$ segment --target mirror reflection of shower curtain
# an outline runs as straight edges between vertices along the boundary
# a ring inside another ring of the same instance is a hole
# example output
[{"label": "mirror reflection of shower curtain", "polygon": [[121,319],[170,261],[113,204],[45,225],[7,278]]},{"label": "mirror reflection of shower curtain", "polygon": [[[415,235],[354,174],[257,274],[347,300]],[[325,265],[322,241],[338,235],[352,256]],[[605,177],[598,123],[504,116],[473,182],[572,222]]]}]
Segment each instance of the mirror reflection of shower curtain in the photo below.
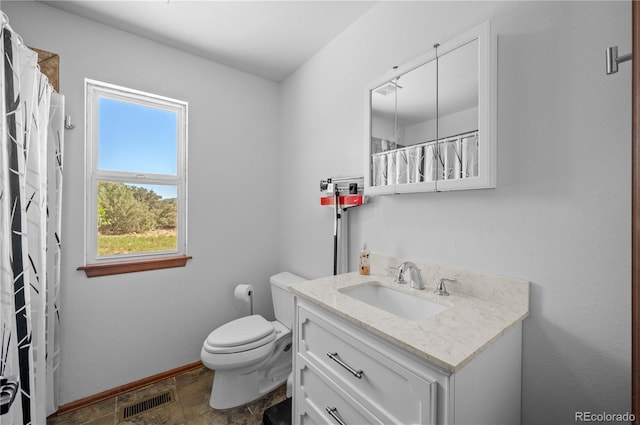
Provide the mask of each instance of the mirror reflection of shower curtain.
[{"label": "mirror reflection of shower curtain", "polygon": [[424,145],[418,145],[407,148],[407,175],[408,183],[413,183],[420,182],[424,181],[424,167],[425,163],[424,152]]},{"label": "mirror reflection of shower curtain", "polygon": [[372,179],[374,187],[375,186],[387,185],[387,155],[384,153],[377,153],[372,155],[373,167],[373,174]]},{"label": "mirror reflection of shower curtain", "polygon": [[397,149],[372,154],[372,181],[374,186],[424,182],[478,177],[478,139],[477,130],[457,136],[453,136],[436,142],[432,141]]},{"label": "mirror reflection of shower curtain", "polygon": [[439,143],[439,147],[440,163],[442,167],[442,173],[441,177],[443,180],[447,180],[460,178],[461,166],[461,159],[459,143],[459,139],[456,138],[443,141]]},{"label": "mirror reflection of shower curtain", "polygon": [[408,161],[407,152],[408,152],[407,148],[403,148],[396,151],[396,163],[397,167],[396,168],[397,173],[396,182],[398,184],[404,184],[408,183]]},{"label": "mirror reflection of shower curtain", "polygon": [[386,153],[387,158],[386,162],[387,168],[387,185],[392,185],[396,184],[397,180],[396,163],[397,151],[391,151]]},{"label": "mirror reflection of shower curtain", "polygon": [[46,378],[54,376],[58,358],[57,328],[59,318],[58,309],[60,229],[60,203],[62,174],[63,119],[64,97],[55,93],[44,76],[37,70],[37,54],[26,48],[8,24],[8,18],[2,13],[0,85],[2,95],[0,161],[0,246],[0,387],[0,423],[46,423],[46,416],[57,409],[51,393],[54,384]]},{"label": "mirror reflection of shower curtain", "polygon": [[478,138],[477,132],[470,136],[462,138],[461,144],[462,158],[462,177],[465,178],[478,176]]},{"label": "mirror reflection of shower curtain", "polygon": [[439,160],[435,143],[428,143],[424,148],[424,164],[425,162],[424,171],[424,181],[434,181],[437,179],[438,171],[438,160]]}]

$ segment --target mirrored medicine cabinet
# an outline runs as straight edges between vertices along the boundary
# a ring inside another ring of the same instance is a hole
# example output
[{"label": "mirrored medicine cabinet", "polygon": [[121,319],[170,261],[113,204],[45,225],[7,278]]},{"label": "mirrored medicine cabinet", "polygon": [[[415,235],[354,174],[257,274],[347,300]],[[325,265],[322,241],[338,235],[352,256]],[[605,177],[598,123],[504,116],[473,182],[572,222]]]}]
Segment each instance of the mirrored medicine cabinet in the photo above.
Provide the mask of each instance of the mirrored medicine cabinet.
[{"label": "mirrored medicine cabinet", "polygon": [[491,188],[496,186],[496,41],[491,32],[490,22],[486,22],[433,49],[408,63],[397,67],[390,73],[370,84],[366,91],[366,151],[365,191],[367,195]]}]

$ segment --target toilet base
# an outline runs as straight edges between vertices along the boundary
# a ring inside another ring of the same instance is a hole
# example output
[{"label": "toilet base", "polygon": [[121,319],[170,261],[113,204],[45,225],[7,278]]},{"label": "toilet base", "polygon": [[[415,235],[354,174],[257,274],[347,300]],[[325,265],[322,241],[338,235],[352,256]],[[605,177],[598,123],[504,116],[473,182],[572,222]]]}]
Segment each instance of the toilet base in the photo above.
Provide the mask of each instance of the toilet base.
[{"label": "toilet base", "polygon": [[236,371],[229,371],[223,370],[214,372],[214,380],[210,400],[210,406],[215,409],[227,409],[239,406],[255,400],[269,393],[285,383],[291,370],[291,361],[265,370],[259,370],[246,374],[240,374]]},{"label": "toilet base", "polygon": [[278,334],[272,354],[260,363],[235,369],[214,370],[214,377],[209,406],[215,409],[228,409],[248,403],[267,394],[285,383],[292,370],[291,331],[276,321],[274,325]]}]

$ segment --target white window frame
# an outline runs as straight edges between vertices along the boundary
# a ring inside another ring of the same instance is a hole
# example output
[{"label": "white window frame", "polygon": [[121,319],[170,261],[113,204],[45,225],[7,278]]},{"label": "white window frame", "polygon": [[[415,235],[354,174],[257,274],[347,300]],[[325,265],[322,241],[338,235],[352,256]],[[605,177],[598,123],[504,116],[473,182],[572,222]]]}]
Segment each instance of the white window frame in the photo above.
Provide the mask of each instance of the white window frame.
[{"label": "white window frame", "polygon": [[[183,101],[90,79],[85,79],[85,144],[86,148],[85,175],[85,264],[111,263],[135,260],[163,258],[187,255],[187,141],[188,103]],[[97,217],[98,181],[118,182],[143,185],[164,184],[177,186],[177,250],[126,254],[107,256],[98,256],[97,249],[98,230]],[[98,102],[101,97],[176,112],[178,118],[177,127],[177,164],[176,175],[100,170],[98,166],[98,135],[99,113]]]}]

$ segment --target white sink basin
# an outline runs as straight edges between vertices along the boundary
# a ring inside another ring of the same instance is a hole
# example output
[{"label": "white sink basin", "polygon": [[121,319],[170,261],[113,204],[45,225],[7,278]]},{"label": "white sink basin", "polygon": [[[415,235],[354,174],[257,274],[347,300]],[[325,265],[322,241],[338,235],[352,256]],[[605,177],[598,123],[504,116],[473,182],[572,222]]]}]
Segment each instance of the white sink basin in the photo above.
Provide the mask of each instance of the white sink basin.
[{"label": "white sink basin", "polygon": [[401,317],[412,320],[421,320],[437,314],[447,309],[448,307],[421,297],[416,296],[381,285],[375,282],[371,282],[366,284],[339,289],[339,292],[363,302]]}]

